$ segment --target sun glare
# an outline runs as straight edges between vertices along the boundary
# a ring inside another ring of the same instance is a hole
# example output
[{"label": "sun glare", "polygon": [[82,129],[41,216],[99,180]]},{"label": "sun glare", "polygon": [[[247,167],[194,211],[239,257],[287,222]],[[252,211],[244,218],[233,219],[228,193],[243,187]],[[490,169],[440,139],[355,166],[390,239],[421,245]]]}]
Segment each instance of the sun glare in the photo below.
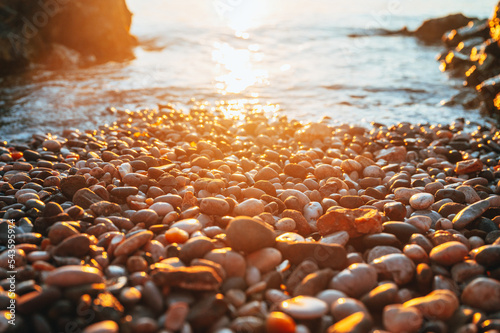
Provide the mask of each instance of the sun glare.
[{"label": "sun glare", "polygon": [[266,83],[268,76],[267,70],[255,68],[254,63],[262,60],[263,54],[253,50],[258,50],[258,46],[250,45],[248,49],[237,49],[226,43],[215,42],[212,54],[212,59],[216,65],[216,71],[218,74],[215,78],[215,86],[218,92],[223,95],[240,93],[249,87],[258,84]]}]

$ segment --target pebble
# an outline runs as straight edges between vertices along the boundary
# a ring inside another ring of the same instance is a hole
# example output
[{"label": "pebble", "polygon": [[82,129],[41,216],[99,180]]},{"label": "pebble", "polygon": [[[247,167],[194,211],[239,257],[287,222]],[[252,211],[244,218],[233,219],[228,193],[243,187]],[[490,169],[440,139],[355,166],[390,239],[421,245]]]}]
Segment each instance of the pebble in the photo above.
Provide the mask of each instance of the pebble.
[{"label": "pebble", "polygon": [[[204,214],[213,215],[220,215],[222,216],[228,214],[230,210],[230,205],[226,200],[218,198],[213,197],[209,198],[205,198],[201,201],[200,208],[200,212]],[[241,207],[237,210],[240,215],[247,215],[241,212]],[[257,215],[259,214],[254,214]]]},{"label": "pebble", "polygon": [[441,265],[447,266],[451,266],[459,262],[463,261],[468,254],[468,249],[465,245],[460,242],[456,241],[451,241],[439,245],[433,248],[429,255],[430,259],[435,262]]},{"label": "pebble", "polygon": [[338,290],[351,297],[358,298],[371,290],[377,285],[377,272],[375,268],[367,264],[362,263],[360,264],[353,264],[336,275],[329,284],[329,288]]},{"label": "pebble", "polygon": [[153,233],[150,231],[141,231],[131,236],[124,241],[118,245],[114,251],[114,255],[117,256],[126,255],[130,255],[143,246],[153,238]]},{"label": "pebble", "polygon": [[451,318],[459,306],[459,301],[455,293],[445,289],[440,289],[433,291],[426,296],[414,298],[404,303],[403,306],[407,308],[416,308],[428,319],[440,320],[445,321]]},{"label": "pebble", "polygon": [[482,215],[490,206],[490,202],[487,200],[481,200],[462,209],[452,220],[454,229],[460,230],[466,227],[470,223],[474,220]]},{"label": "pebble", "polygon": [[244,216],[253,217],[258,215],[264,212],[265,208],[264,204],[261,200],[253,198],[244,201],[240,203],[235,207],[234,208],[233,212],[235,216]]},{"label": "pebble", "polygon": [[409,202],[412,208],[416,210],[424,210],[431,206],[434,202],[434,197],[432,194],[428,193],[419,193],[412,195],[409,200]]},{"label": "pebble", "polygon": [[327,235],[334,232],[340,231],[344,231],[348,232],[349,236],[353,238],[363,235],[377,233],[382,231],[382,217],[378,211],[378,210],[369,208],[361,209],[346,209],[339,209],[327,212],[318,219],[317,226],[319,233],[323,235]]},{"label": "pebble", "polygon": [[228,244],[236,251],[241,251],[246,253],[250,253],[266,247],[272,247],[275,243],[275,237],[273,228],[264,222],[256,219],[244,217],[237,217],[230,221],[226,229],[226,235]]},{"label": "pebble", "polygon": [[317,298],[309,296],[298,296],[284,301],[279,304],[279,310],[285,313],[295,319],[303,320],[314,319],[319,318],[323,316],[328,312],[328,308],[327,304],[323,301]]},{"label": "pebble", "polygon": [[266,247],[268,248],[263,248],[247,255],[246,260],[248,265],[256,267],[262,273],[266,273],[274,268],[280,264],[282,260],[282,256],[281,252],[276,249],[271,247]]},{"label": "pebble", "polygon": [[57,268],[47,274],[45,278],[45,284],[58,287],[68,287],[77,286],[85,284],[100,283],[104,282],[101,271],[96,268],[87,266],[68,265],[61,267]]},{"label": "pebble", "polygon": [[411,333],[418,332],[421,327],[423,323],[423,316],[421,312],[416,308],[412,307],[406,307],[402,305],[398,304],[393,304],[385,307],[383,313],[383,323],[385,328],[390,332],[406,332]]},{"label": "pebble", "polygon": [[412,281],[415,273],[415,266],[413,262],[407,257],[403,254],[394,253],[396,254],[388,254],[376,259],[371,263],[375,268],[380,277],[388,278],[392,280],[399,285],[403,285]]},{"label": "pebble", "polygon": [[483,277],[478,277],[469,283],[464,289],[461,295],[461,301],[465,304],[477,309],[488,312],[495,312],[500,311],[500,282],[494,279]]}]

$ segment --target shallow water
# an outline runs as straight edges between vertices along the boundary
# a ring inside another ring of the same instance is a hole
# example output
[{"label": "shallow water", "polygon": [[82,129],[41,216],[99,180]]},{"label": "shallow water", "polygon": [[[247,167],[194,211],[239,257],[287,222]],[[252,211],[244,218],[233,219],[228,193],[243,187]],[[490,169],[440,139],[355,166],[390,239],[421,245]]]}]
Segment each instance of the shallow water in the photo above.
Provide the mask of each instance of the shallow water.
[{"label": "shallow water", "polygon": [[[357,0],[349,2],[336,0],[218,0],[210,1],[188,0],[128,0],[129,7],[134,14],[132,30],[142,44],[135,49],[136,59],[126,63],[110,63],[90,68],[64,71],[37,71],[24,75],[0,79],[0,134],[2,138],[27,139],[35,132],[57,132],[66,127],[89,129],[113,120],[113,115],[106,111],[106,107],[113,106],[120,108],[156,107],[160,104],[171,103],[187,110],[195,98],[199,101],[209,101],[213,107],[223,100],[236,112],[245,104],[301,120],[317,120],[329,115],[334,121],[364,124],[373,120],[388,124],[401,121],[445,123],[461,116],[473,121],[483,121],[476,111],[465,111],[460,107],[442,107],[439,103],[457,93],[462,81],[448,78],[439,71],[435,56],[443,49],[422,45],[412,37],[394,36],[388,37],[372,36],[375,29],[399,29],[406,25],[413,30],[425,19],[461,11],[468,16],[486,17],[490,15],[497,0],[467,0]],[[351,38],[352,34],[369,35],[365,37]]]}]

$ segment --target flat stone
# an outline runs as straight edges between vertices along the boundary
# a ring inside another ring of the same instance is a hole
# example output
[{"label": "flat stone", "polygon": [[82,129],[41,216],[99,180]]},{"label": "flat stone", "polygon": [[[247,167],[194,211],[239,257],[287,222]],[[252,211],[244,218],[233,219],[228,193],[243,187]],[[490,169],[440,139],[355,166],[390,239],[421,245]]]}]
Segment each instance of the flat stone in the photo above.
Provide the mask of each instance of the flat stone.
[{"label": "flat stone", "polygon": [[325,289],[334,275],[334,271],[330,268],[326,268],[309,274],[300,282],[300,284],[295,287],[293,291],[293,296],[314,296]]},{"label": "flat stone", "polygon": [[478,159],[472,159],[468,160],[462,161],[456,163],[455,172],[460,175],[461,174],[467,174],[476,172],[481,171],[483,167],[483,163]]},{"label": "flat stone", "polygon": [[222,280],[221,278],[213,268],[204,266],[180,267],[171,267],[167,268],[157,267],[151,274],[152,279],[158,286],[164,286],[179,287],[185,289],[203,291],[216,290],[221,286]]},{"label": "flat stone", "polygon": [[259,220],[245,217],[236,217],[230,221],[226,229],[226,236],[228,244],[236,251],[241,251],[245,253],[250,253],[266,247],[273,247],[275,243],[275,237],[273,228],[269,225]]},{"label": "flat stone", "polygon": [[69,176],[65,178],[61,179],[60,184],[61,191],[66,197],[71,199],[77,191],[83,188],[87,187],[87,183],[85,177],[81,175],[72,175],[74,176]]},{"label": "flat stone", "polygon": [[374,288],[370,292],[366,294],[362,297],[360,299],[365,305],[368,309],[374,312],[379,312],[386,306],[390,304],[396,303],[398,295],[398,287],[395,283],[389,282],[385,282]]},{"label": "flat stone", "polygon": [[317,263],[320,268],[343,269],[346,265],[347,256],[345,248],[336,244],[328,244],[309,242],[285,242],[281,241],[276,244],[276,248],[282,253],[284,259],[288,260],[293,264],[297,265],[306,260],[311,260]]},{"label": "flat stone", "polygon": [[328,308],[325,302],[314,297],[308,296],[298,296],[291,299],[283,301],[279,305],[279,310],[289,315],[293,318],[301,320],[313,319],[322,317],[328,312]]},{"label": "flat stone", "polygon": [[96,268],[87,266],[71,265],[60,267],[48,273],[45,279],[45,284],[64,288],[67,287],[77,286],[85,284],[100,283],[104,282],[101,271]]},{"label": "flat stone", "polygon": [[139,191],[137,187],[131,186],[123,186],[121,187],[117,187],[113,188],[110,192],[111,195],[121,198],[125,198],[131,195],[135,195],[138,194]]},{"label": "flat stone", "polygon": [[273,169],[269,167],[265,167],[260,170],[257,173],[254,178],[255,181],[265,180],[269,180],[274,178],[278,178],[279,176],[279,174]]},{"label": "flat stone", "polygon": [[188,265],[193,259],[198,258],[204,258],[205,254],[209,252],[215,248],[215,246],[211,240],[207,237],[196,237],[190,239],[185,243],[181,246],[179,253],[179,259],[183,262]]},{"label": "flat stone", "polygon": [[283,202],[289,197],[292,196],[296,197],[299,201],[299,206],[303,207],[310,202],[310,200],[305,194],[300,191],[293,189],[287,189],[281,193],[280,198]]},{"label": "flat stone", "polygon": [[400,163],[405,161],[406,159],[406,153],[407,155],[406,148],[403,146],[397,146],[389,148],[380,150],[375,153],[375,158],[378,160],[382,159],[390,163]]},{"label": "flat stone", "polygon": [[481,200],[467,207],[462,210],[454,217],[452,221],[455,229],[459,230],[464,228],[471,222],[482,215],[490,206],[490,202],[486,200]]}]

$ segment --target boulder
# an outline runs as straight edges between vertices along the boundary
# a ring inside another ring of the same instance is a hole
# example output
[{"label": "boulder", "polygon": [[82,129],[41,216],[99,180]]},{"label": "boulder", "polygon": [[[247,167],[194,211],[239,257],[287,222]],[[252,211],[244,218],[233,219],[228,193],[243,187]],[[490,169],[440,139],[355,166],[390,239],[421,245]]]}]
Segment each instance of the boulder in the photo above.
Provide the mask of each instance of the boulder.
[{"label": "boulder", "polygon": [[448,31],[462,27],[468,24],[474,18],[469,18],[461,14],[451,14],[445,17],[430,19],[423,22],[422,25],[413,33],[416,37],[424,42],[428,43],[432,43],[441,41],[442,36]]}]

